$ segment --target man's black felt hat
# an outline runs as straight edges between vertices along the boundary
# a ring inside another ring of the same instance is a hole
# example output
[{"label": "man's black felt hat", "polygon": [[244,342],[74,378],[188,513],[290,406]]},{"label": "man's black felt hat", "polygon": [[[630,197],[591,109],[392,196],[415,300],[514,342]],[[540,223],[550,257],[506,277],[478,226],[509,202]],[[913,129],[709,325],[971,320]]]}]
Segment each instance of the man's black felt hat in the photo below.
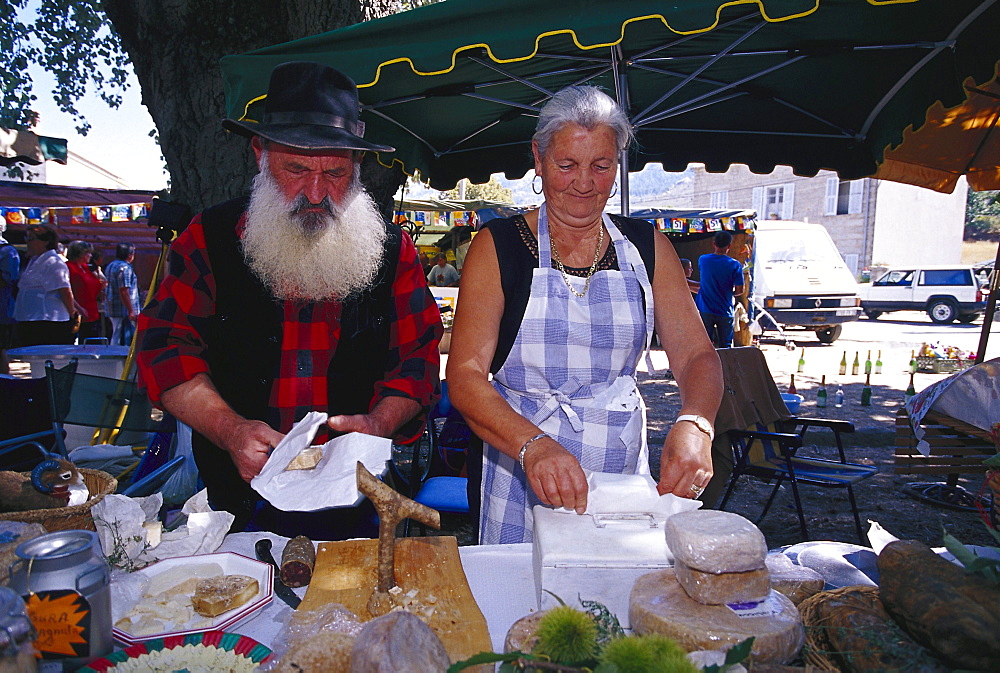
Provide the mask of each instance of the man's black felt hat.
[{"label": "man's black felt hat", "polygon": [[300,149],[343,149],[388,152],[395,151],[392,147],[376,144],[363,139],[364,125],[359,119],[360,104],[355,83],[347,76],[333,68],[319,63],[302,61],[281,64],[272,71],[261,121],[225,119],[222,123],[226,129],[245,136],[258,136],[277,143]]}]

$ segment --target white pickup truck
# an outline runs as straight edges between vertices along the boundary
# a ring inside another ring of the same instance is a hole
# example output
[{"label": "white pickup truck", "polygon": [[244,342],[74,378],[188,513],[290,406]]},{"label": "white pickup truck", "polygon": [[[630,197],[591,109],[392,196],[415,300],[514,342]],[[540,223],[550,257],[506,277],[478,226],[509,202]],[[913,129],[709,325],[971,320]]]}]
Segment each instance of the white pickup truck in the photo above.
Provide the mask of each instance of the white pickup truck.
[{"label": "white pickup truck", "polygon": [[985,311],[986,297],[970,265],[915,265],[889,268],[871,284],[862,284],[859,291],[862,309],[869,319],[876,319],[885,312],[904,310],[924,311],[934,323],[947,324],[957,320],[964,323],[971,323]]}]

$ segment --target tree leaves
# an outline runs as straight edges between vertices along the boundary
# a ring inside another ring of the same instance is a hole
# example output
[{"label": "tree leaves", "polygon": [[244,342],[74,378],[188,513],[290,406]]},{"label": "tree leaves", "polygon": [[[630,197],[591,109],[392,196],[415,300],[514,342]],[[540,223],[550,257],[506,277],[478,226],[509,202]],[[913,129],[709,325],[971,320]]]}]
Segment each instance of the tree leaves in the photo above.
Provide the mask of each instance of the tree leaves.
[{"label": "tree leaves", "polygon": [[116,109],[122,100],[122,94],[127,86],[128,58],[122,49],[116,33],[96,0],[44,0],[28,9],[27,0],[0,0],[0,46],[4,53],[12,55],[9,66],[0,76],[3,85],[4,97],[0,106],[0,125],[29,128],[37,121],[37,115],[32,108],[37,98],[34,94],[34,84],[28,65],[37,64],[53,75],[56,83],[51,93],[60,110],[72,115],[82,136],[92,128],[76,106],[76,102],[90,90],[94,91],[110,106]]}]

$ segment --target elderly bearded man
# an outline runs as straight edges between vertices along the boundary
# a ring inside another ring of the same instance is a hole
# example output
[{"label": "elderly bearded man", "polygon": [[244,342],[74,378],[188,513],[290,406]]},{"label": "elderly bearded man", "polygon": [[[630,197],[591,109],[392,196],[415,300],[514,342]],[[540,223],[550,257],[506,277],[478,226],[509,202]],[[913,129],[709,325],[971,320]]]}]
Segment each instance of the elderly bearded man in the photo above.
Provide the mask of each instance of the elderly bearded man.
[{"label": "elderly bearded man", "polygon": [[419,433],[420,417],[438,393],[440,316],[424,278],[414,244],[398,227],[386,224],[358,179],[362,151],[393,151],[363,139],[355,83],[337,70],[315,63],[280,64],[272,73],[262,123],[224,120],[225,128],[251,137],[259,169],[250,197],[215,206],[198,215],[171,246],[168,276],[140,318],[140,375],[152,401],[194,428],[194,455],[212,506],[236,514],[233,530],[269,530],[285,536],[303,535],[329,540],[372,535],[376,526],[370,505],[308,513],[281,512],[262,499],[247,483],[260,472],[270,453],[297,420],[314,410],[330,413],[329,428],[335,434],[353,431],[399,439]]}]

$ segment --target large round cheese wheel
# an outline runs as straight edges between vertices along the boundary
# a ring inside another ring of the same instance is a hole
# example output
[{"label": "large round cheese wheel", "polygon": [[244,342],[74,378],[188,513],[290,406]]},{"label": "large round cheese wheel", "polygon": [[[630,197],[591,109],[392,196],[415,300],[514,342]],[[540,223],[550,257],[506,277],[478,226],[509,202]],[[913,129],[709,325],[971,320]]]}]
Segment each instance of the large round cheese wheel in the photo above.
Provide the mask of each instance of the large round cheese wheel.
[{"label": "large round cheese wheel", "polygon": [[675,560],[685,563],[688,567],[708,573],[719,573],[742,572],[764,568],[767,549],[764,536],[754,524],[742,516],[728,512],[713,510],[693,510],[672,515],[666,520],[665,527],[666,542]]},{"label": "large round cheese wheel", "polygon": [[708,649],[727,649],[751,637],[755,637],[750,658],[753,662],[785,664],[792,660],[804,643],[804,630],[797,608],[783,595],[772,591],[764,605],[770,613],[765,616],[739,616],[727,606],[702,604],[690,598],[678,582],[673,569],[664,569],[641,576],[634,585],[630,598],[629,616],[632,630],[640,634],[659,634],[672,638],[689,651]]}]

